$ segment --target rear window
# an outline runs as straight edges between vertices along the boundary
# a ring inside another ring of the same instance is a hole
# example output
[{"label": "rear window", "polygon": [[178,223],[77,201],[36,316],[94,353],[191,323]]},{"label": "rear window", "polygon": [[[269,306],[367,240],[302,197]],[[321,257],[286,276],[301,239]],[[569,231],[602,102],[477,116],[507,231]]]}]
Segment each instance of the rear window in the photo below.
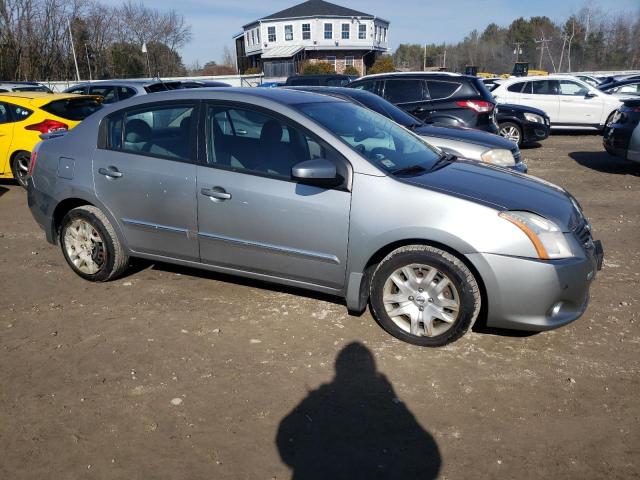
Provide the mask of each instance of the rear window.
[{"label": "rear window", "polygon": [[298,78],[292,78],[287,81],[287,84],[291,86],[320,86],[320,80],[316,78],[308,78],[300,77]]},{"label": "rear window", "polygon": [[149,93],[155,93],[169,90],[168,86],[161,82],[151,84],[144,87],[148,94]]},{"label": "rear window", "polygon": [[385,98],[394,104],[403,103],[416,102],[424,100],[423,80],[404,79],[400,80],[387,80],[385,84]]},{"label": "rear window", "polygon": [[52,91],[47,87],[43,85],[39,85],[37,86],[16,87],[12,90],[15,92],[43,92],[48,93]]},{"label": "rear window", "polygon": [[83,120],[93,113],[102,108],[102,105],[96,100],[92,98],[71,98],[67,99],[57,100],[46,105],[40,108],[45,111],[64,119],[75,121],[79,121]]}]

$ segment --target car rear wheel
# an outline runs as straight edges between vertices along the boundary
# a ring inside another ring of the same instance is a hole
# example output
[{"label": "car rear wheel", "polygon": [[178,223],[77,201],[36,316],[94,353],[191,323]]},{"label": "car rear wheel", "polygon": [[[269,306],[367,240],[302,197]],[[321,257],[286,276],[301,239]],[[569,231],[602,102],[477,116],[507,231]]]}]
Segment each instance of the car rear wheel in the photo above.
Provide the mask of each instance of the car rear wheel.
[{"label": "car rear wheel", "polygon": [[520,146],[522,142],[522,131],[520,127],[516,123],[510,122],[500,123],[498,134],[503,137],[508,139]]},{"label": "car rear wheel", "polygon": [[461,260],[449,253],[433,247],[422,245],[413,245],[396,249],[379,264],[373,275],[370,293],[370,304],[374,318],[390,334],[403,341],[421,346],[436,347],[451,343],[465,334],[475,321],[480,310],[481,299],[477,282],[472,273]]},{"label": "car rear wheel", "polygon": [[23,151],[18,151],[13,157],[11,161],[11,168],[12,174],[15,180],[25,189],[27,185],[27,176],[29,168],[31,156],[29,152]]},{"label": "car rear wheel", "polygon": [[93,206],[82,206],[69,211],[62,220],[59,239],[63,254],[67,262],[74,272],[86,280],[98,282],[110,280],[115,278],[124,272],[128,264],[128,256],[125,252],[108,218],[97,208]]}]

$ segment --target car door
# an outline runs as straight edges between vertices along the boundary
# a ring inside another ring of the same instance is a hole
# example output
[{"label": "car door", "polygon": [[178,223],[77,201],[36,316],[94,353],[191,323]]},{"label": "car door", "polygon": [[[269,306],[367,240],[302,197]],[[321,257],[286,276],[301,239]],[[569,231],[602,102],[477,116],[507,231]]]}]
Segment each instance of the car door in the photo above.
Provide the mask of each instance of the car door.
[{"label": "car door", "polygon": [[596,94],[592,96],[588,95],[590,91],[588,87],[572,80],[560,80],[560,84],[559,123],[567,125],[596,125],[600,123],[604,107],[604,102],[602,98]]},{"label": "car door", "polygon": [[550,118],[551,123],[559,123],[559,82],[556,80],[534,80],[526,83],[520,96],[522,105],[537,108],[545,111]]},{"label": "car door", "polygon": [[383,97],[390,102],[395,104],[409,113],[424,121],[431,122],[431,113],[432,107],[429,99],[424,81],[418,78],[412,79],[400,79],[387,79],[384,84],[384,88]]},{"label": "car door", "polygon": [[206,162],[198,167],[197,181],[198,199],[198,227],[201,261],[212,265],[337,289],[344,285],[351,195],[345,185],[335,188],[325,188],[297,183],[291,179],[291,167],[302,161],[323,157],[335,162],[343,178],[349,177],[346,161],[326,143],[278,114],[242,104],[210,104],[206,105],[203,143],[206,147]]},{"label": "car door", "polygon": [[105,119],[100,147],[93,154],[93,170],[96,193],[101,202],[109,209],[122,228],[129,248],[136,252],[194,261],[199,260],[197,236],[196,174],[196,131],[198,104],[184,101],[151,104],[116,112]]},{"label": "car door", "polygon": [[9,157],[11,144],[13,136],[13,132],[14,124],[11,118],[11,114],[6,103],[0,102],[0,174],[10,171]]}]

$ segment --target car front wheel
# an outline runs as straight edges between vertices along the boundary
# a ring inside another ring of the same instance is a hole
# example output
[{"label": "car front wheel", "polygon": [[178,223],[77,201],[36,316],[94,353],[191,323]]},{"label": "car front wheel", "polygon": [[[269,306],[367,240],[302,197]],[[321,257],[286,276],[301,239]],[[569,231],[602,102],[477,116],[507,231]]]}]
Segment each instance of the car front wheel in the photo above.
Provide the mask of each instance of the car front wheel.
[{"label": "car front wheel", "polygon": [[506,122],[501,124],[500,123],[498,134],[503,137],[514,142],[519,146],[522,144],[522,131],[520,127],[516,123],[510,122]]},{"label": "car front wheel", "polygon": [[65,215],[61,223],[59,238],[62,251],[67,262],[74,272],[86,280],[98,282],[107,281],[115,278],[124,272],[128,264],[128,257],[107,217],[96,207],[87,205],[72,209]]},{"label": "car front wheel", "polygon": [[370,293],[370,304],[374,318],[389,333],[399,339],[416,345],[432,347],[441,346],[452,342],[463,336],[474,323],[480,311],[481,299],[477,282],[473,274],[461,260],[449,253],[431,246],[413,245],[400,248],[389,254],[378,266],[373,275]]}]

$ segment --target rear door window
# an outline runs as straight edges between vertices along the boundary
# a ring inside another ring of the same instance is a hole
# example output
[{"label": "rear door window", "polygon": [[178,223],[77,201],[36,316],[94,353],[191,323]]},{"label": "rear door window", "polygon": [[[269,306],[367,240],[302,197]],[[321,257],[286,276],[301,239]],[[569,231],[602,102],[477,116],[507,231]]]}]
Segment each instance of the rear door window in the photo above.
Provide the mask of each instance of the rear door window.
[{"label": "rear door window", "polygon": [[457,82],[453,82],[436,80],[427,80],[427,84],[429,95],[432,100],[437,100],[449,98],[453,96],[461,88],[461,84]]},{"label": "rear door window", "polygon": [[113,86],[101,85],[103,86],[91,86],[89,89],[89,93],[93,95],[99,95],[103,97],[103,103],[106,104],[114,103],[118,101],[116,93],[116,88]]},{"label": "rear door window", "polygon": [[5,104],[0,103],[0,124],[3,124],[11,122],[10,121],[9,113],[8,109]]},{"label": "rear door window", "polygon": [[77,97],[60,100],[57,100],[46,105],[40,108],[45,111],[64,119],[75,121],[79,121],[83,120],[93,113],[102,108],[101,103],[96,99],[89,97]]},{"label": "rear door window", "polygon": [[30,117],[33,112],[32,110],[16,105],[9,103],[5,104],[9,111],[9,117],[11,121],[15,122],[19,122],[25,120]]},{"label": "rear door window", "polygon": [[384,95],[386,99],[393,103],[398,104],[417,102],[425,100],[424,85],[424,81],[417,79],[392,79],[385,82],[385,91]]},{"label": "rear door window", "polygon": [[538,80],[530,82],[532,83],[533,94],[540,95],[560,95],[560,88],[558,80]]},{"label": "rear door window", "polygon": [[520,93],[523,91],[523,88],[526,82],[518,82],[508,86],[507,89],[509,92]]}]

